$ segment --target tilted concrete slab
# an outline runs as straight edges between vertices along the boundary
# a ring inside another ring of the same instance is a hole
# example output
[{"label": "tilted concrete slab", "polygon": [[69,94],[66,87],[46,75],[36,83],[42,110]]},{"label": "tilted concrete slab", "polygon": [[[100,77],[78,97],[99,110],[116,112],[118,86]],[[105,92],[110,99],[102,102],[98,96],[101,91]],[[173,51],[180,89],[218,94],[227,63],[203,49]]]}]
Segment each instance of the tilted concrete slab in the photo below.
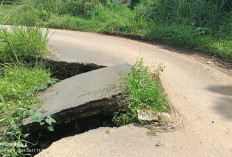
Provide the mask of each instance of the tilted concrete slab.
[{"label": "tilted concrete slab", "polygon": [[[122,93],[122,89],[116,88],[111,85],[117,85],[121,82],[119,74],[124,73],[130,71],[131,66],[127,64],[118,65],[104,68],[81,74],[64,80],[52,86],[42,93],[39,98],[43,100],[43,103],[40,110],[46,110],[44,117],[51,115],[56,119],[58,123],[62,123],[77,118],[81,118],[90,116],[101,113],[104,114],[108,112],[112,112],[115,110],[116,104],[114,101],[114,97],[121,93]],[[26,119],[25,125],[29,124],[29,119]]]}]

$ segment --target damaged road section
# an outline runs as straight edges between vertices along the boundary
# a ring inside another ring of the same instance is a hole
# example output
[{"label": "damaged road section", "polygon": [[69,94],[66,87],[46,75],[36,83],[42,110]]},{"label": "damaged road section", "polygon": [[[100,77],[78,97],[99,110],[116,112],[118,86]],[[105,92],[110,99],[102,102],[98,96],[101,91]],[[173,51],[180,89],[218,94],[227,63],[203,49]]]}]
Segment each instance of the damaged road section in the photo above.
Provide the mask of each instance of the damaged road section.
[{"label": "damaged road section", "polygon": [[44,61],[46,68],[48,68],[52,72],[52,76],[60,80],[63,80],[74,76],[77,75],[94,70],[95,70],[106,67],[102,65],[99,65],[91,63],[72,63],[61,61],[57,61],[49,59],[47,59]]},{"label": "damaged road section", "polygon": [[[43,103],[40,110],[45,110],[44,118],[50,115],[56,120],[56,125],[58,124],[67,123],[74,120],[81,119],[97,115],[111,115],[120,108],[117,102],[117,96],[123,93],[123,89],[116,88],[121,82],[119,74],[122,74],[130,71],[131,66],[127,64],[115,65],[117,66],[108,67],[92,71],[75,76],[64,80],[48,88],[45,92],[41,94],[39,98],[43,100]],[[31,133],[39,130],[39,124],[35,123],[30,123],[30,117],[25,121],[24,126],[27,131]]]}]

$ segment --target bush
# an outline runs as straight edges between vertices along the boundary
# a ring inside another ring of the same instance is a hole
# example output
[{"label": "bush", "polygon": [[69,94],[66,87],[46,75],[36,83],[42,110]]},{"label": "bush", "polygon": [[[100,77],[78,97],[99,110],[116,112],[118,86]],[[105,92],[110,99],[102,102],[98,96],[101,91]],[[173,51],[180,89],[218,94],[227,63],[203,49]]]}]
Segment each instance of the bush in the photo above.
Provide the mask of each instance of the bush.
[{"label": "bush", "polygon": [[141,0],[131,9],[126,5],[120,3],[120,1],[110,1],[113,3],[97,0],[69,0],[65,1],[61,0],[50,0],[46,1],[36,0],[26,0],[30,1],[19,13],[8,20],[8,24],[21,24],[31,26],[44,26],[56,28],[61,28],[84,31],[91,31],[105,33],[109,33],[139,37],[143,39],[148,39],[152,41],[158,41],[187,48],[216,56],[227,61],[232,62],[231,54],[232,52],[231,46],[225,44],[229,44],[232,36],[232,29],[231,25],[232,21],[231,6],[231,1],[227,0],[154,0]]},{"label": "bush", "polygon": [[39,8],[46,11],[46,12],[58,14],[62,15],[63,14],[69,14],[74,16],[78,16],[88,18],[90,17],[90,13],[93,8],[101,2],[98,0],[45,0],[31,0],[30,3],[32,6],[36,6],[36,8]]},{"label": "bush", "polygon": [[[232,2],[226,1],[222,1],[215,0],[211,1],[205,0],[197,0],[199,1],[193,0],[159,0],[155,1],[151,0],[145,0],[141,2],[143,3],[142,4],[147,7],[143,10],[145,10],[145,16],[148,21],[150,21],[162,23],[171,23],[191,25],[191,26],[198,27],[208,28],[209,29],[211,34],[217,34],[218,29],[227,25],[229,25],[232,21],[232,17],[230,13],[230,12],[225,10],[225,4],[228,4]],[[231,34],[232,33],[232,29],[231,29],[226,32],[222,32],[225,34]]]}]

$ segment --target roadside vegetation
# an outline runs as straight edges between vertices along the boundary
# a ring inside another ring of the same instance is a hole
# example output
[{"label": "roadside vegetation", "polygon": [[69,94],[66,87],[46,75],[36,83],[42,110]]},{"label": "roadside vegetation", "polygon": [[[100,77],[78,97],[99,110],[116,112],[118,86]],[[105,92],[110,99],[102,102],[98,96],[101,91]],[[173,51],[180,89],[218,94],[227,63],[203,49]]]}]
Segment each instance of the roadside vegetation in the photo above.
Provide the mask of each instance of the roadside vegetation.
[{"label": "roadside vegetation", "polygon": [[55,83],[57,79],[51,78],[51,73],[49,70],[45,69],[43,65],[36,62],[31,61],[30,59],[35,58],[42,57],[46,56],[47,48],[48,36],[48,31],[43,33],[39,28],[35,28],[29,27],[27,29],[20,27],[15,27],[11,31],[0,27],[0,129],[0,156],[8,156],[12,157],[23,156],[27,154],[25,151],[33,144],[26,141],[28,134],[23,133],[22,130],[23,119],[28,116],[36,113],[36,109],[40,106],[41,102],[37,97],[39,91],[40,91]]},{"label": "roadside vegetation", "polygon": [[[0,156],[22,156],[26,155],[23,149],[29,148],[32,144],[24,140],[30,135],[22,133],[23,118],[33,114],[36,115],[34,120],[40,122],[41,113],[34,112],[42,102],[37,98],[38,92],[46,88],[58,80],[51,77],[51,72],[38,63],[36,58],[45,57],[47,51],[48,31],[43,32],[37,27],[46,27],[68,29],[83,31],[88,31],[121,35],[125,35],[152,41],[157,41],[194,50],[210,55],[215,56],[225,61],[232,62],[232,2],[228,0],[133,0],[129,1],[103,0],[10,0],[0,0],[0,20],[1,24],[26,25],[27,29],[20,27],[16,27],[9,31],[0,27],[0,132]],[[162,69],[151,72],[148,67],[145,67],[140,59],[134,66],[131,72],[127,74],[122,85],[126,90],[124,97],[126,104],[123,109],[116,113],[113,119],[116,125],[122,125],[137,121],[138,110],[152,110],[155,112],[170,112],[170,107],[166,95],[163,91],[162,85],[159,79],[159,75]],[[51,124],[55,121],[50,117],[47,123]],[[35,58],[35,62],[31,62],[31,58]]]},{"label": "roadside vegetation", "polygon": [[28,27],[27,29],[20,27],[16,27],[11,29],[11,31],[10,31],[6,29],[1,29],[0,36],[1,40],[0,59],[1,62],[15,62],[19,63],[24,62],[28,59],[32,57],[38,58],[39,57],[45,57],[46,55],[47,50],[48,34],[48,29],[43,35],[43,32],[39,29],[41,28],[36,28]]},{"label": "roadside vegetation", "polygon": [[225,61],[232,62],[232,29],[231,25],[232,21],[232,2],[228,0],[142,0],[131,0],[131,4],[129,1],[103,0],[80,0],[76,1],[70,0],[49,0],[45,1],[37,0],[22,0],[20,5],[4,5],[0,12],[0,16],[3,20],[8,13],[10,8],[19,8],[16,14],[12,15],[5,24],[25,25],[30,26],[41,26],[55,28],[62,28],[75,30],[96,32],[130,36],[153,41],[157,41],[201,52],[210,55],[215,56]]},{"label": "roadside vegetation", "polygon": [[51,76],[50,72],[40,67],[29,68],[24,66],[14,65],[4,65],[1,70],[2,70],[2,75],[0,78],[0,127],[1,125],[0,135],[1,139],[0,140],[1,144],[0,149],[1,149],[0,156],[17,156],[22,155],[26,152],[23,152],[30,147],[31,143],[29,143],[25,140],[29,134],[23,134],[21,128],[22,123],[23,125],[23,118],[27,117],[28,115],[32,115],[34,111],[38,108],[41,102],[40,100],[36,98],[39,89],[44,89],[55,82],[50,76]]},{"label": "roadside vegetation", "polygon": [[148,111],[149,110],[153,112],[155,114],[159,112],[169,112],[170,110],[170,106],[168,101],[167,96],[163,90],[161,82],[159,78],[160,73],[163,69],[164,68],[160,67],[152,73],[149,68],[143,65],[143,61],[142,59],[137,61],[137,62],[133,67],[131,72],[127,73],[126,77],[124,77],[121,86],[123,88],[127,91],[125,93],[123,96],[124,103],[122,105],[122,109],[121,109],[114,115],[113,122],[117,125],[123,125],[138,121],[143,122],[138,120],[138,110],[144,111]]}]

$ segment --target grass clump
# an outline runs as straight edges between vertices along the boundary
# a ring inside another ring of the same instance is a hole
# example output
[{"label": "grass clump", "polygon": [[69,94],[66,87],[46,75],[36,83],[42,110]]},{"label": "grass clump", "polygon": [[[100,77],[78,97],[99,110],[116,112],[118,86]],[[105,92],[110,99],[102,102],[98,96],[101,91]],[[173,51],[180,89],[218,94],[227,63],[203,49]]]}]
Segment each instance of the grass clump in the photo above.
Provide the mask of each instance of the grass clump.
[{"label": "grass clump", "polygon": [[0,32],[0,60],[3,62],[21,62],[31,57],[46,57],[48,38],[48,30],[44,33],[38,28],[29,27],[25,29],[26,28],[19,27],[15,27],[11,29],[13,30],[1,29]]},{"label": "grass clump", "polygon": [[155,112],[168,112],[170,109],[166,94],[164,93],[161,82],[159,78],[160,72],[162,71],[162,67],[158,69],[152,73],[150,72],[149,67],[144,66],[143,64],[143,60],[139,60],[133,67],[131,72],[128,73],[123,82],[122,85],[126,90],[125,98],[127,101],[125,108],[116,113],[113,119],[114,123],[118,125],[122,125],[137,121],[137,110],[152,110]]}]

